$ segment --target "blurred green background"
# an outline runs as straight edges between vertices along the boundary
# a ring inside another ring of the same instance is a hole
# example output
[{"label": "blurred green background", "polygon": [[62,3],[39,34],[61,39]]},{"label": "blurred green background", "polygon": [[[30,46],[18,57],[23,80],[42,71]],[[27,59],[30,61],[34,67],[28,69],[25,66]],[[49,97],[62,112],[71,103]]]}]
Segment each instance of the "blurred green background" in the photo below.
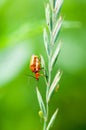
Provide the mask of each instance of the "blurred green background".
[{"label": "blurred green background", "polygon": [[[38,86],[44,98],[45,85],[41,77],[38,83],[35,79],[26,76],[26,74],[32,74],[29,69],[29,65],[30,57],[33,53],[38,55],[42,54],[45,58],[46,63],[47,65],[47,60],[44,46],[43,41],[42,30],[45,24],[45,18],[44,9],[45,1],[43,0],[0,0],[0,130],[42,130],[42,122],[38,115],[39,108],[37,100],[36,95],[35,87]],[[58,92],[59,93],[55,93],[51,100],[50,107],[50,116],[58,105],[59,112],[54,125],[51,130],[86,130],[86,0],[65,0],[60,14],[64,17],[64,21],[62,29],[59,38],[63,41],[61,52],[59,56],[58,61],[54,69],[53,75],[55,72],[58,67],[63,71],[63,75],[60,82],[60,88]]]}]

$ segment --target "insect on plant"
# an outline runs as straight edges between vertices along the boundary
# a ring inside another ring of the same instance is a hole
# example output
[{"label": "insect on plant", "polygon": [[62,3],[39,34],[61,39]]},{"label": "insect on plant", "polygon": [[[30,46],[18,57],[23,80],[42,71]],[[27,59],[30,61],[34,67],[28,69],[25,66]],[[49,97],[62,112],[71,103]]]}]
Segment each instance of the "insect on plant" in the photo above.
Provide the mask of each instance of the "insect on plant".
[{"label": "insect on plant", "polygon": [[[43,130],[50,130],[56,118],[58,111],[58,107],[51,116],[49,113],[49,104],[50,100],[54,93],[54,90],[58,91],[59,87],[59,82],[61,78],[62,72],[63,71],[58,70],[56,71],[54,76],[52,76],[52,72],[54,71],[54,65],[55,65],[59,54],[61,49],[61,41],[58,41],[58,36],[62,26],[63,21],[62,16],[59,16],[59,13],[61,9],[63,2],[63,0],[48,0],[48,2],[46,2],[45,9],[46,22],[46,26],[44,27],[43,34],[44,44],[46,52],[48,62],[45,65],[45,60],[43,56],[41,54],[40,59],[38,56],[34,55],[31,57],[30,67],[31,71],[35,74],[35,79],[38,80],[40,76],[44,76],[45,80],[44,82],[46,83],[45,86],[46,86],[45,101],[44,100],[42,97],[42,94],[41,94],[39,89],[38,86],[36,87],[37,97],[39,105],[40,108],[39,113],[40,118],[42,118],[44,122],[43,126]],[[40,74],[40,73],[43,68],[43,74]]]},{"label": "insect on plant", "polygon": [[40,71],[44,69],[45,68],[41,67],[41,58],[40,58],[36,55],[32,55],[30,62],[30,67],[31,71],[35,74],[35,78],[34,76],[31,77],[33,77],[37,80],[39,80],[39,77],[42,76],[46,76],[44,74],[40,74]]}]

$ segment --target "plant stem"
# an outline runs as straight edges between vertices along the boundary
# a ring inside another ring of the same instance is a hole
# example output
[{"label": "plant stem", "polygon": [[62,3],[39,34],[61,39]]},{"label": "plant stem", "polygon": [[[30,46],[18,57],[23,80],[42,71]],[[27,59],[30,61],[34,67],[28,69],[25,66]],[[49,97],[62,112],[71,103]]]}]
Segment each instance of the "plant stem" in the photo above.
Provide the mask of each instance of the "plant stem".
[{"label": "plant stem", "polygon": [[[48,74],[48,84],[47,84],[47,88],[46,88],[46,111],[47,113],[46,113],[46,119],[44,120],[44,127],[43,130],[47,130],[48,112],[49,112],[48,100],[47,100],[47,96],[48,96],[49,88],[50,88],[50,83],[51,83],[51,51],[50,51],[49,62],[48,62],[48,72],[49,74]],[[51,50],[51,49],[50,49]]]},{"label": "plant stem", "polygon": [[44,125],[43,130],[46,130],[46,120],[44,118]]},{"label": "plant stem", "polygon": [[50,36],[48,37],[50,37],[49,41],[50,39],[49,47],[49,51],[50,53],[48,57],[48,80],[46,90],[46,119],[44,119],[44,126],[43,130],[47,130],[47,124],[49,115],[48,112],[49,114],[49,109],[48,96],[49,91],[51,83],[51,62],[52,54],[52,50],[53,46],[52,46],[54,43],[52,35],[54,27],[56,21],[56,17],[54,11],[54,4],[55,4],[53,0],[53,4],[52,15],[52,30],[50,32]]}]

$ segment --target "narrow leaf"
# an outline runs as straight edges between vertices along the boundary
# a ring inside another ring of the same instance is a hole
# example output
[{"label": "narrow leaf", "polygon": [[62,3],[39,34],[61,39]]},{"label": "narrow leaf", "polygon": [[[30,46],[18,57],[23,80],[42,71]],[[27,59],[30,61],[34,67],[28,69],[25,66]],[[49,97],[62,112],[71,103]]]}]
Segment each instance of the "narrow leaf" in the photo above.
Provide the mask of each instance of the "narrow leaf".
[{"label": "narrow leaf", "polygon": [[50,5],[52,9],[52,11],[55,5],[55,0],[49,0],[50,4]]},{"label": "narrow leaf", "polygon": [[52,57],[51,62],[51,70],[52,68],[55,63],[61,49],[61,41],[60,41],[56,48],[56,49]]},{"label": "narrow leaf", "polygon": [[45,78],[46,83],[47,85],[48,76],[47,78],[48,73],[47,75],[47,69],[46,68],[44,59],[42,55],[40,55],[41,59],[41,66],[43,70]]},{"label": "narrow leaf", "polygon": [[55,13],[57,16],[62,6],[63,0],[56,0],[55,7]]},{"label": "narrow leaf", "polygon": [[58,35],[62,25],[62,18],[61,15],[57,22],[53,31],[52,36],[52,43],[55,43],[57,39]]},{"label": "narrow leaf", "polygon": [[51,22],[52,23],[51,15],[50,8],[50,6],[48,2],[45,9],[46,21],[47,25],[48,25],[49,30],[51,33],[52,26]]},{"label": "narrow leaf", "polygon": [[53,9],[53,4],[54,6],[53,1],[53,0],[49,0],[51,8]]},{"label": "narrow leaf", "polygon": [[58,109],[56,109],[56,110],[52,116],[47,127],[47,130],[49,130],[52,126],[56,118],[58,111]]},{"label": "narrow leaf", "polygon": [[42,55],[40,55],[41,59],[41,67],[44,68],[45,68],[45,63],[44,59]]},{"label": "narrow leaf", "polygon": [[49,56],[50,53],[49,44],[48,34],[47,33],[46,28],[44,28],[43,35],[44,39],[44,43],[47,54]]},{"label": "narrow leaf", "polygon": [[59,70],[56,75],[53,81],[49,90],[48,97],[47,101],[49,102],[51,96],[56,86],[59,82],[62,74],[60,71],[61,70]]},{"label": "narrow leaf", "polygon": [[40,108],[43,113],[44,116],[46,116],[46,111],[44,103],[41,95],[38,89],[39,88],[36,88],[38,101],[39,103]]}]

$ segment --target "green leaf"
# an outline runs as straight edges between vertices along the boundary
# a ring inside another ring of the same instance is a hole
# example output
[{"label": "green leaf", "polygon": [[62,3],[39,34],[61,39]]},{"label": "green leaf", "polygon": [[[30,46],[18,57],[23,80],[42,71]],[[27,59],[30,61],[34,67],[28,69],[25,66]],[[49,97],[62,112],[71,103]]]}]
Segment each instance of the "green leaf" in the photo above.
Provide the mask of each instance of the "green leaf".
[{"label": "green leaf", "polygon": [[50,5],[52,10],[53,10],[55,6],[55,1],[57,0],[49,0]]},{"label": "green leaf", "polygon": [[54,6],[53,2],[54,4],[53,0],[49,0],[50,5],[53,10],[53,4]]},{"label": "green leaf", "polygon": [[44,116],[46,116],[46,111],[44,103],[41,95],[37,87],[36,88],[37,96],[40,108],[43,113]]},{"label": "green leaf", "polygon": [[51,59],[51,71],[53,67],[53,65],[54,65],[56,61],[58,56],[61,49],[61,41],[60,41],[56,48],[56,49]]},{"label": "green leaf", "polygon": [[49,57],[50,53],[49,42],[48,35],[46,29],[47,28],[44,28],[43,35],[44,39],[44,43],[47,54]]},{"label": "green leaf", "polygon": [[45,63],[44,59],[42,55],[40,55],[41,59],[41,67],[45,69]]},{"label": "green leaf", "polygon": [[58,111],[58,107],[52,116],[50,120],[46,130],[49,130],[52,126],[56,118]]},{"label": "green leaf", "polygon": [[50,6],[48,2],[45,9],[46,21],[46,22],[48,26],[50,32],[51,32],[52,26],[52,20],[51,15]]},{"label": "green leaf", "polygon": [[58,14],[62,6],[63,2],[63,0],[56,0],[55,5],[55,15],[59,15]]},{"label": "green leaf", "polygon": [[40,55],[41,59],[41,66],[44,73],[46,83],[46,85],[48,80],[47,75],[48,77],[47,70],[45,64],[45,63],[44,59],[42,55]]},{"label": "green leaf", "polygon": [[58,35],[62,25],[62,17],[60,16],[53,30],[52,35],[52,39],[51,37],[52,41],[52,43],[53,45],[56,41],[58,37]]},{"label": "green leaf", "polygon": [[48,95],[47,101],[49,102],[50,98],[53,93],[54,89],[55,91],[56,86],[59,82],[62,74],[60,71],[61,70],[59,70],[56,75],[53,81],[49,90]]}]

